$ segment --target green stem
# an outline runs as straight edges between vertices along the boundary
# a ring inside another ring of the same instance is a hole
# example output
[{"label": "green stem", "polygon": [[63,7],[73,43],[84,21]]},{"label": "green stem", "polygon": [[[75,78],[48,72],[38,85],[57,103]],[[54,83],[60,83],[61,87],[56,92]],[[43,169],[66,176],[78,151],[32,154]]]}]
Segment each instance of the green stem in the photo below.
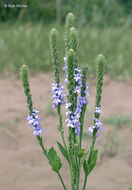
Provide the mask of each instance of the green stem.
[{"label": "green stem", "polygon": [[64,189],[65,190],[67,190],[62,178],[59,172],[57,173],[61,182]]},{"label": "green stem", "polygon": [[[74,173],[73,168],[71,164],[71,158],[70,161],[69,165],[70,169],[70,176],[71,184],[71,188],[72,190],[76,190],[74,180]],[[69,156],[69,158],[70,158],[70,157]]]},{"label": "green stem", "polygon": [[87,181],[87,176],[85,175],[84,185],[83,186],[83,190],[85,190]]},{"label": "green stem", "polygon": [[42,137],[38,136],[37,135],[37,139],[43,151],[43,152],[47,158],[47,151],[44,147],[42,140]]},{"label": "green stem", "polygon": [[[81,151],[82,141],[83,129],[84,117],[84,109],[80,117],[80,149]],[[86,107],[86,106],[85,105],[85,107]]]},{"label": "green stem", "polygon": [[72,172],[72,168],[70,164],[70,174],[71,186],[72,190],[73,189],[73,185]]},{"label": "green stem", "polygon": [[62,118],[61,111],[61,107],[62,106],[58,105],[57,110],[59,118],[59,128],[58,129],[61,135],[61,136],[63,143],[64,146],[67,151],[67,148],[64,136],[64,131],[62,123]]},{"label": "green stem", "polygon": [[77,190],[79,190],[79,185],[80,173],[80,169],[77,176]]}]

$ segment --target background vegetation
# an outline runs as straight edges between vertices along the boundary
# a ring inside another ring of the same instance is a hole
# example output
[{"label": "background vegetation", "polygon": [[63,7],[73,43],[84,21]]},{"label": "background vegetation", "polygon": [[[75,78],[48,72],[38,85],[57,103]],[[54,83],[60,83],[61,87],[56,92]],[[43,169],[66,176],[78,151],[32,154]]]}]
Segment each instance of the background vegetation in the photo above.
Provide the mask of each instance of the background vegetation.
[{"label": "background vegetation", "polygon": [[[120,79],[130,77],[132,72],[132,66],[131,62],[132,58],[132,40],[131,36],[132,32],[132,0],[66,0],[1,0],[0,3],[0,53],[1,51],[0,70],[1,74],[6,70],[17,72],[22,64],[27,64],[34,71],[44,71],[51,70],[51,66],[48,37],[51,27],[57,27],[60,34],[59,36],[61,53],[61,57],[64,58],[64,39],[62,39],[64,28],[63,24],[65,16],[69,12],[73,12],[76,16],[76,24],[79,29],[79,51],[80,65],[89,63],[89,72],[94,74],[94,66],[97,55],[101,53],[105,55],[107,63],[106,69],[106,73],[109,73],[113,77]],[[4,8],[4,3],[9,4],[27,4],[29,8]],[[61,61],[61,65],[63,65],[63,58]]]}]

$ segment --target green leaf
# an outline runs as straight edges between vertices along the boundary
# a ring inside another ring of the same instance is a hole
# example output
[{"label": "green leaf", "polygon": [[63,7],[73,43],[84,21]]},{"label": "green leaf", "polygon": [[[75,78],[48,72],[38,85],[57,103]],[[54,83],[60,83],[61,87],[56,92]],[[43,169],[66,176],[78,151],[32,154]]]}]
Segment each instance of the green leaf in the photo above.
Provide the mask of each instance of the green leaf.
[{"label": "green leaf", "polygon": [[86,176],[88,176],[88,172],[89,170],[87,160],[84,160],[83,164],[83,168]]},{"label": "green leaf", "polygon": [[90,173],[94,167],[95,167],[97,159],[98,151],[99,150],[95,150],[93,149],[91,157],[90,166]]},{"label": "green leaf", "polygon": [[67,160],[69,162],[68,154],[67,150],[63,147],[61,143],[57,142],[59,148],[61,153],[62,153],[62,154]]},{"label": "green leaf", "polygon": [[132,187],[129,187],[128,190],[132,190]]},{"label": "green leaf", "polygon": [[62,165],[61,161],[54,148],[55,147],[51,147],[48,152],[48,157],[49,163],[51,166],[53,171],[57,172],[58,173]]},{"label": "green leaf", "polygon": [[86,176],[88,176],[95,166],[96,164],[98,152],[98,150],[95,150],[93,149],[89,157],[89,159],[84,161],[83,164],[83,168]]}]

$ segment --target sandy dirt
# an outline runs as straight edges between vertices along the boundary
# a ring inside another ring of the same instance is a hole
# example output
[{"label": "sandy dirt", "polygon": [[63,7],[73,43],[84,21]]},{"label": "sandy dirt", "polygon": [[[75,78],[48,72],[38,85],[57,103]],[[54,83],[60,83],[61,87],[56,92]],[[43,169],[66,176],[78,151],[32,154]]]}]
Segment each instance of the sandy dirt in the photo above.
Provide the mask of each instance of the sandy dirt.
[{"label": "sandy dirt", "polygon": [[[32,134],[32,130],[28,125],[26,118],[28,114],[23,88],[20,79],[11,76],[0,79],[0,107],[1,105],[0,114],[0,190],[61,190],[63,189],[55,173],[51,169],[45,157],[44,157],[36,139]],[[128,187],[132,187],[132,127],[124,126],[120,129],[116,129],[116,134],[119,143],[118,154],[111,156],[105,153],[102,159],[99,156],[98,163],[88,178],[87,186],[86,190],[128,190]],[[61,141],[58,131],[57,132],[58,119],[55,111],[50,110],[52,101],[51,96],[51,84],[53,80],[53,76],[52,72],[47,74],[41,74],[38,76],[30,77],[30,83],[33,101],[34,103],[34,108],[40,110],[41,123],[44,129],[43,138],[45,147],[48,148],[52,145],[59,151],[56,144],[57,139]],[[102,118],[108,117],[112,114],[125,115],[127,114],[132,115],[132,80],[125,83],[112,81],[105,76],[102,103]],[[107,143],[108,146],[110,142],[109,139],[113,129],[113,125],[104,125],[103,131],[96,144],[102,151],[103,140],[106,135],[108,136]],[[90,94],[88,108],[90,110],[94,108],[95,92],[95,79],[89,78],[88,82],[90,87]],[[70,190],[69,181],[69,174],[67,170],[67,164],[63,158],[61,157],[64,163],[62,168],[61,173],[68,188],[66,189]],[[87,132],[88,126],[87,122],[89,114],[87,112],[84,131]],[[90,137],[86,136],[84,139],[85,146],[90,143]],[[83,174],[81,177],[80,190],[82,190],[83,178]],[[64,131],[68,131],[66,127]]]}]

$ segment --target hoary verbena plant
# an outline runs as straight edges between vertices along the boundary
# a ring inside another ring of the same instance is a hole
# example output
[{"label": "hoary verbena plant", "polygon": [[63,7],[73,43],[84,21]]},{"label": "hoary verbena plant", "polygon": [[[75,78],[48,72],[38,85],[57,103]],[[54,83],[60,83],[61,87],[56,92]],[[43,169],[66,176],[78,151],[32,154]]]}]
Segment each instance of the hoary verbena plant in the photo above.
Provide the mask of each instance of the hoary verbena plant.
[{"label": "hoary verbena plant", "polygon": [[[86,190],[87,177],[96,165],[98,151],[95,147],[95,143],[97,138],[100,134],[102,130],[102,123],[100,122],[101,104],[101,98],[103,82],[103,77],[104,57],[101,55],[98,56],[97,65],[97,74],[96,97],[95,108],[93,121],[93,125],[89,127],[88,132],[92,134],[92,140],[90,150],[85,150],[82,146],[82,139],[84,124],[84,118],[89,96],[88,90],[87,77],[88,68],[84,67],[82,70],[79,68],[78,55],[78,38],[77,31],[74,26],[74,15],[71,13],[69,13],[66,18],[65,27],[65,52],[64,61],[65,65],[63,69],[65,73],[64,75],[67,88],[66,95],[64,95],[64,88],[60,82],[59,67],[58,42],[58,33],[56,29],[52,29],[50,33],[50,44],[52,61],[53,65],[54,75],[54,81],[52,87],[53,109],[56,109],[58,114],[59,124],[58,130],[60,134],[62,139],[62,143],[57,142],[60,151],[65,158],[68,163],[69,167],[71,186],[71,190],[79,190],[80,172],[82,167],[83,167],[85,177],[83,187],[80,187],[80,189]],[[27,66],[23,65],[21,71],[22,82],[24,87],[28,108],[29,112],[29,116],[27,118],[29,124],[33,130],[33,134],[37,139],[42,149],[43,153],[47,158],[52,169],[58,176],[62,184],[64,190],[68,189],[67,188],[61,176],[60,171],[62,164],[61,160],[53,146],[48,151],[43,143],[41,134],[43,130],[40,123],[40,119],[38,115],[38,111],[33,108],[32,98],[31,97],[28,79],[28,71]],[[65,103],[66,111],[66,117],[65,124],[63,124],[61,108]],[[67,125],[68,134],[67,141],[65,140],[64,129],[63,125]]]}]

